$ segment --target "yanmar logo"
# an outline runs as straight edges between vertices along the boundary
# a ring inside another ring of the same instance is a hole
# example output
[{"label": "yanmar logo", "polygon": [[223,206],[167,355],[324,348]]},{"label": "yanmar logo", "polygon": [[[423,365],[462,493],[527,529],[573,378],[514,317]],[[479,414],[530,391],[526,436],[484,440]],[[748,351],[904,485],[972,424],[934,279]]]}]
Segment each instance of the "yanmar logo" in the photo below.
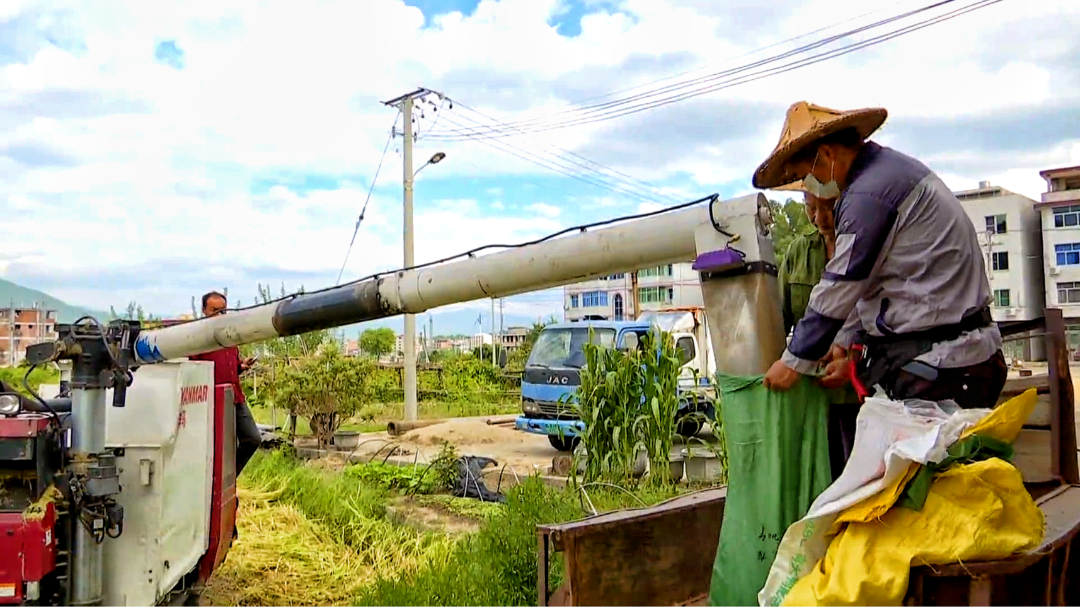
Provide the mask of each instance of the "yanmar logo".
[{"label": "yanmar logo", "polygon": [[181,386],[180,405],[185,406],[197,403],[207,402],[209,393],[209,385],[198,385],[194,386]]}]

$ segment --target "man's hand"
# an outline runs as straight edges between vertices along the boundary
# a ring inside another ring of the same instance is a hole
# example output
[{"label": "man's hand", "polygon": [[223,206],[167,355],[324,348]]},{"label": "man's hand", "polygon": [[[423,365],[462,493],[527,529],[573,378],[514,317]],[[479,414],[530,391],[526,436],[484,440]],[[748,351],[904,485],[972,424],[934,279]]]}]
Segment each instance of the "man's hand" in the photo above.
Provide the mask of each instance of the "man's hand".
[{"label": "man's hand", "polygon": [[254,365],[255,361],[255,357],[250,357],[245,359],[240,362],[240,368],[241,372],[247,371]]},{"label": "man's hand", "polygon": [[823,387],[830,388],[838,388],[850,383],[850,377],[849,373],[850,369],[849,361],[845,358],[840,359],[835,359],[826,366],[825,373],[819,382]]},{"label": "man's hand", "polygon": [[763,379],[763,385],[770,390],[785,391],[791,388],[799,378],[800,374],[796,371],[786,366],[782,361],[777,360],[770,368]]}]

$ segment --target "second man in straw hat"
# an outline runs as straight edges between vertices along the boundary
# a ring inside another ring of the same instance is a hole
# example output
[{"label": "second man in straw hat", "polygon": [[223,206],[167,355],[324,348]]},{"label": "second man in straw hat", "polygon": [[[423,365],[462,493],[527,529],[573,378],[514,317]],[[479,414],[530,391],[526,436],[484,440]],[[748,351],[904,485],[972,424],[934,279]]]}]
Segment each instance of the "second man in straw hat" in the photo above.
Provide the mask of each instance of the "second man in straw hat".
[{"label": "second man in straw hat", "polygon": [[[990,316],[991,291],[975,230],[956,197],[936,174],[918,160],[866,139],[883,124],[888,113],[881,107],[843,112],[800,102],[789,109],[779,144],[753,175],[754,187],[771,190],[802,180],[802,188],[821,199],[835,199],[835,250],[818,284],[812,290],[805,315],[797,323],[787,349],[765,376],[765,386],[783,391],[795,383],[800,374],[814,374],[822,360],[830,362],[823,383],[835,387],[851,379],[871,390],[879,384],[892,399],[953,400],[963,408],[994,407],[1007,375],[1000,333]],[[854,378],[847,378],[845,361],[852,346],[866,354]]]}]

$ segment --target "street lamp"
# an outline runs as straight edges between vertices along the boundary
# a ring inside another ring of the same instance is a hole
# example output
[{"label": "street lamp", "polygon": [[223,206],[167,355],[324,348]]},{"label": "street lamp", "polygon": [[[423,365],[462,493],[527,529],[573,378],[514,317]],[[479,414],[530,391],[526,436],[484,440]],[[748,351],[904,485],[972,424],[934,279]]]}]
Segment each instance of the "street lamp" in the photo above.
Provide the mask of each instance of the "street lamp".
[{"label": "street lamp", "polygon": [[413,175],[414,179],[426,166],[437,164],[447,157],[445,153],[440,151],[435,153],[427,162],[418,169],[417,169]]}]

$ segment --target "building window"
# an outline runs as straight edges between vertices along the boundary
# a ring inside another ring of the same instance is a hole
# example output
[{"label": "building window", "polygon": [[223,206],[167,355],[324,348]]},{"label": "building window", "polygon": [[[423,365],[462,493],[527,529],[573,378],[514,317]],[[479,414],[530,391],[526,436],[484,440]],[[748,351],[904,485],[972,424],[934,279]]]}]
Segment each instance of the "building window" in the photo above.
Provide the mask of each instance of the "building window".
[{"label": "building window", "polygon": [[666,264],[668,265],[644,269],[638,272],[639,277],[645,278],[650,277],[666,276],[669,277],[673,275],[673,264]]},{"label": "building window", "polygon": [[621,294],[616,294],[614,297],[614,320],[619,321],[623,320],[624,310],[623,299]]},{"label": "building window", "polygon": [[619,273],[617,274],[609,275],[603,278],[603,280],[622,280],[626,277],[624,273]]},{"label": "building window", "polygon": [[1080,265],[1080,243],[1055,244],[1056,266],[1075,265]]},{"label": "building window", "polygon": [[1058,304],[1075,304],[1080,303],[1080,282],[1061,282],[1057,283]]},{"label": "building window", "polygon": [[1002,214],[1001,215],[985,216],[986,226],[986,232],[993,234],[1003,234],[1007,232],[1007,226],[1006,215]]},{"label": "building window", "polygon": [[1011,305],[1010,289],[994,289],[994,305],[998,307],[1010,307]]},{"label": "building window", "polygon": [[570,307],[573,308],[578,308],[579,306],[579,296],[577,295],[571,295],[570,298]]},{"label": "building window", "polygon": [[995,252],[991,254],[992,264],[992,269],[995,271],[1005,271],[1009,269],[1008,252]]},{"label": "building window", "polygon": [[594,291],[590,292],[586,292],[581,294],[581,301],[582,307],[591,307],[608,306],[608,301],[607,292],[601,291]]},{"label": "building window", "polygon": [[673,300],[673,288],[669,287],[642,287],[638,289],[639,295],[639,299],[642,304],[653,303],[671,303]]},{"label": "building window", "polygon": [[1072,227],[1080,226],[1080,205],[1070,205],[1068,206],[1057,207],[1053,209],[1054,221],[1055,228]]}]

